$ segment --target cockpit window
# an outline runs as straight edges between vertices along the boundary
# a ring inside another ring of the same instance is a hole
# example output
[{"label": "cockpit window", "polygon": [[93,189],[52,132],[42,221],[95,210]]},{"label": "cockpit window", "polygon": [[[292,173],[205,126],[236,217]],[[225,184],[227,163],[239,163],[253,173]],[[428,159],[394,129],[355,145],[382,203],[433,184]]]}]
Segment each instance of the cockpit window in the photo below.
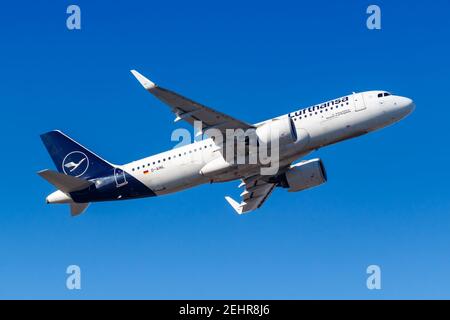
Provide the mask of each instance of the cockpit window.
[{"label": "cockpit window", "polygon": [[384,95],[384,97],[392,95],[390,93],[386,92],[382,93],[380,93],[377,95],[379,99],[380,98],[383,97]]}]

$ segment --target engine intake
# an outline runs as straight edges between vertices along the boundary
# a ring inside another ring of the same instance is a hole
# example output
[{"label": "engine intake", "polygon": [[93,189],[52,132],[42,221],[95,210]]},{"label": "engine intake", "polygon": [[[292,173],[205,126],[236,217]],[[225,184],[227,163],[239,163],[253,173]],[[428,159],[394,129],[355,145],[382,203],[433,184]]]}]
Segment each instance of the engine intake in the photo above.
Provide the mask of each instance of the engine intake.
[{"label": "engine intake", "polygon": [[327,181],[327,177],[325,169],[323,164],[320,159],[313,159],[311,160],[307,160],[291,166],[288,171],[284,174],[285,182],[284,186],[287,187],[289,192],[295,192],[300,191],[321,185]]}]

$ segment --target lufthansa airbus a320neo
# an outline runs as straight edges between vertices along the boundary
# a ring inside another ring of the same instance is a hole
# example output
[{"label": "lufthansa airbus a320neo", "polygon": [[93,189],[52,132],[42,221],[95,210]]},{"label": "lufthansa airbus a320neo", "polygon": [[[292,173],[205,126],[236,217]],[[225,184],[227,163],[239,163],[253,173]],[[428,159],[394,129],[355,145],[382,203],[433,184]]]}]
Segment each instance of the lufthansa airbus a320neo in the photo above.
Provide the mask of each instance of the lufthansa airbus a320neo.
[{"label": "lufthansa airbus a320neo", "polygon": [[263,145],[278,144],[277,170],[268,174],[261,169],[268,165],[258,161],[254,163],[237,163],[225,155],[223,142],[206,135],[202,140],[122,165],[113,164],[103,159],[57,129],[41,135],[42,140],[58,171],[44,170],[37,173],[56,187],[56,191],[47,196],[46,203],[65,203],[70,205],[72,215],[77,215],[83,212],[91,202],[121,200],[156,196],[176,192],[202,184],[237,180],[241,180],[239,187],[243,187],[239,202],[230,197],[225,197],[233,209],[240,214],[252,211],[262,206],[276,187],[286,188],[291,192],[300,191],[317,186],[327,181],[324,165],[320,159],[311,159],[293,163],[319,148],[338,142],[365,134],[392,124],[404,118],[414,110],[415,105],[410,98],[394,95],[382,90],[354,93],[255,124],[251,124],[212,109],[157,85],[134,70],[133,74],[146,90],[170,107],[176,117],[175,121],[183,120],[193,125],[197,121],[202,123],[202,131],[214,129],[225,134],[229,129],[253,132],[258,146]]}]

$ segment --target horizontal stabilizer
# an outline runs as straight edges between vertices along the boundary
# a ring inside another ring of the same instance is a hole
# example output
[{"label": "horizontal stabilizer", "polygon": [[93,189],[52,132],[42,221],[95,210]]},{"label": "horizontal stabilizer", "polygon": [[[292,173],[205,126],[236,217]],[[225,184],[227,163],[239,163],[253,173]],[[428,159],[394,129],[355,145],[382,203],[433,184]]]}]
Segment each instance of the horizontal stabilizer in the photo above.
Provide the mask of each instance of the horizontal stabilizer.
[{"label": "horizontal stabilizer", "polygon": [[57,188],[65,193],[68,193],[77,191],[82,190],[88,187],[93,184],[93,182],[79,178],[56,172],[51,170],[45,169],[46,170],[39,171],[38,174],[39,175]]},{"label": "horizontal stabilizer", "polygon": [[84,212],[85,210],[89,205],[89,203],[72,203],[70,204],[71,210],[71,214],[72,216],[76,216]]}]

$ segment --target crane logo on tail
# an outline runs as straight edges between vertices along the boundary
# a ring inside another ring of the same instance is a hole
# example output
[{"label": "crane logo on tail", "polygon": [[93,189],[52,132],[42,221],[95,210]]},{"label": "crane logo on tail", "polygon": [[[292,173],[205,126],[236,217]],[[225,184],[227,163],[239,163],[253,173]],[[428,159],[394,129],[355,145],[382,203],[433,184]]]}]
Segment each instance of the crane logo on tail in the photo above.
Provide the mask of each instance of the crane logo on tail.
[{"label": "crane logo on tail", "polygon": [[89,166],[89,160],[86,154],[80,151],[73,151],[66,155],[63,160],[62,165],[62,169],[65,174],[73,176],[78,177],[82,176],[87,170]]}]

